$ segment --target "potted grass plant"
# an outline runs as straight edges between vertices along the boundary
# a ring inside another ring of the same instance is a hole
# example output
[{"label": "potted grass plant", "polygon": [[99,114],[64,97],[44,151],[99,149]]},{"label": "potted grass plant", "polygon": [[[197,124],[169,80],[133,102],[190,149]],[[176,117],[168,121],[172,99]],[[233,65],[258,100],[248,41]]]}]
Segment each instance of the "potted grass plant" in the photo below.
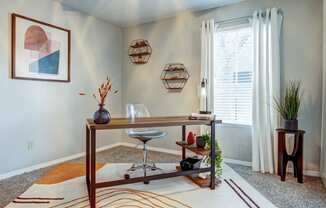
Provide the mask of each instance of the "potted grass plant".
[{"label": "potted grass plant", "polygon": [[287,84],[284,95],[280,100],[275,99],[276,108],[277,110],[280,114],[283,119],[283,128],[291,130],[297,130],[298,128],[298,115],[301,103],[302,94],[301,91],[301,82],[299,81],[291,81]]}]

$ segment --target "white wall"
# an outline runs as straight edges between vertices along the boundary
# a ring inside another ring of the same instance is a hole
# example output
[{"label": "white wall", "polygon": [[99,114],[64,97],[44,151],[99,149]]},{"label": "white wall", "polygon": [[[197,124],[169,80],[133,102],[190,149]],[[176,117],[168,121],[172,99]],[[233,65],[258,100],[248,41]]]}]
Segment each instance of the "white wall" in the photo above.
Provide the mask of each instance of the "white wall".
[{"label": "white wall", "polygon": [[[145,38],[149,41],[153,49],[153,53],[148,64],[140,66],[131,65],[128,56],[124,55],[123,78],[123,103],[144,103],[149,109],[154,116],[175,115],[189,115],[193,112],[199,112],[199,105],[198,88],[200,81],[200,18],[196,17],[200,13],[184,13],[176,18],[172,18],[152,23],[130,28],[124,30],[124,53],[127,54],[128,44],[133,40],[139,38]],[[245,161],[251,161],[251,131],[249,127],[239,127],[222,125],[217,128],[217,136],[221,144],[225,158],[237,159]],[[184,63],[190,74],[190,78],[185,87],[180,93],[167,91],[160,80],[160,76],[165,64],[179,62]],[[154,141],[150,145],[154,146],[177,149],[174,141],[181,139],[181,128],[164,128],[168,133],[167,139]],[[128,142],[133,141],[124,136],[123,140]],[[189,128],[192,130],[198,130],[198,128]]]},{"label": "white wall", "polygon": [[[282,85],[288,80],[297,79],[302,80],[305,95],[299,120],[301,128],[306,130],[304,150],[305,170],[319,171],[320,151],[321,108],[322,68],[322,0],[249,0],[241,3],[217,9],[197,13],[185,13],[177,17],[129,28],[124,31],[123,103],[140,102],[145,103],[154,115],[184,115],[198,110],[199,103],[195,88],[199,85],[200,61],[200,22],[205,19],[213,18],[217,20],[226,20],[232,18],[251,15],[255,10],[270,7],[278,7],[284,11],[284,27],[282,41],[282,52],[283,56],[282,65]],[[217,129],[217,134],[220,139],[225,156],[242,160],[251,161],[251,152],[250,129],[248,128],[222,127]],[[165,64],[170,62],[183,62],[190,72],[191,78],[181,93],[168,93],[164,88],[159,78],[161,71]],[[128,44],[132,39],[143,38],[149,40],[153,48],[153,54],[148,64],[141,66],[130,65],[127,55]],[[176,148],[173,141],[180,137],[180,133],[170,129],[168,140],[152,143],[153,146]]]},{"label": "white wall", "polygon": [[[97,107],[92,98],[80,97],[78,94],[82,89],[92,93],[108,74],[112,76],[114,87],[121,90],[122,70],[121,50],[122,46],[122,30],[110,24],[77,12],[66,10],[57,2],[49,0],[0,0],[0,109],[0,148],[0,174],[2,173],[70,155],[84,151],[85,136],[84,119],[91,116]],[[9,64],[10,58],[10,15],[14,12],[70,29],[72,32],[71,83],[62,83],[14,80],[10,79],[10,68]],[[113,116],[119,116],[121,112],[121,103],[122,99],[121,94],[109,98],[109,109]],[[99,134],[110,138],[98,139],[98,147],[120,141],[121,133],[117,131],[111,134]],[[33,147],[31,151],[27,149],[29,142]]]},{"label": "white wall", "polygon": [[[191,21],[188,25],[185,20],[192,17],[184,16],[179,19],[170,19],[150,24],[146,24],[139,27],[130,28],[124,31],[124,42],[123,89],[123,104],[132,103],[144,103],[149,109],[153,116],[159,116],[186,115],[197,110],[199,102],[196,96],[197,87],[196,84],[199,80],[199,70],[200,64],[198,61],[199,57],[193,58],[197,56],[200,45],[196,44],[187,44],[193,41],[200,39],[197,33],[194,33],[195,37],[189,32],[194,26]],[[171,63],[180,62],[184,63],[191,76],[182,92],[178,93],[168,93],[160,80],[160,75],[165,64]],[[149,39],[153,52],[148,64],[138,66],[130,64],[128,56],[128,46],[131,41],[138,38]],[[149,144],[155,146],[176,149],[175,140],[181,138],[181,128],[168,128],[164,129],[168,132],[168,139],[159,140]],[[123,140],[129,142],[133,140],[126,137]]]}]

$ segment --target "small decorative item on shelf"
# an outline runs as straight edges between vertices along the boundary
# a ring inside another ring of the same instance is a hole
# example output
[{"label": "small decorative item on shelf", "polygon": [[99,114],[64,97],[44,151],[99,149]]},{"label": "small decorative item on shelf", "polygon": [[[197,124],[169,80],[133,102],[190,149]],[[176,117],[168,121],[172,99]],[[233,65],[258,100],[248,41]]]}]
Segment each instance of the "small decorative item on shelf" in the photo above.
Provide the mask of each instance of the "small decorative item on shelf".
[{"label": "small decorative item on shelf", "polygon": [[189,145],[193,145],[195,142],[196,136],[193,132],[189,132],[188,136],[187,137],[187,144]]},{"label": "small decorative item on shelf", "polygon": [[165,87],[167,89],[171,91],[181,91],[184,87],[186,83],[190,76],[183,63],[173,63],[165,65],[165,66],[161,74],[161,80],[162,80]]},{"label": "small decorative item on shelf", "polygon": [[[98,97],[95,92],[92,96],[97,102],[99,106],[99,109],[94,113],[93,117],[96,124],[106,124],[110,122],[111,118],[110,113],[104,108],[106,99],[110,91],[111,93],[112,89],[112,83],[110,79],[108,77],[107,80],[103,83],[101,85],[98,89]],[[86,93],[81,92],[78,94],[82,95],[86,95]],[[114,95],[115,94],[119,92],[116,90],[113,91]]]},{"label": "small decorative item on shelf", "polygon": [[146,64],[148,61],[152,53],[152,49],[148,41],[147,40],[140,39],[132,41],[129,47],[128,53],[131,63],[138,65]]},{"label": "small decorative item on shelf", "polygon": [[301,88],[301,82],[299,81],[290,81],[285,90],[284,97],[279,100],[275,98],[274,97],[277,111],[281,114],[282,117],[284,122],[283,124],[283,128],[290,130],[297,130],[298,128],[298,120],[297,120],[302,97]]},{"label": "small decorative item on shelf", "polygon": [[197,147],[202,149],[205,148],[206,144],[206,142],[203,136],[197,136],[196,139],[196,145]]},{"label": "small decorative item on shelf", "polygon": [[180,160],[180,164],[181,170],[185,171],[189,170],[193,170],[201,168],[200,167],[201,161],[202,160],[195,157],[189,157],[185,159],[181,161]]}]

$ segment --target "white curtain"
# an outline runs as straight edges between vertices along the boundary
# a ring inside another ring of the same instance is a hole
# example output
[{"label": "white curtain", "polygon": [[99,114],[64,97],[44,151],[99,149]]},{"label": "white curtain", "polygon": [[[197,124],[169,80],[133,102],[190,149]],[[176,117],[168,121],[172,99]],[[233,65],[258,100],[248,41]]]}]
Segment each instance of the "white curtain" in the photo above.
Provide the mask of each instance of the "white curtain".
[{"label": "white curtain", "polygon": [[276,141],[274,138],[274,132],[279,123],[279,117],[274,107],[274,98],[280,98],[280,37],[283,18],[278,9],[274,8],[263,11],[258,11],[254,12],[253,19],[254,43],[254,69],[253,92],[253,115],[252,138],[252,166],[254,171],[274,173],[276,165]]},{"label": "white curtain", "polygon": [[[214,44],[215,24],[215,20],[211,19],[212,20],[207,20],[202,22],[201,29],[201,76],[200,83],[205,78],[208,82],[208,89],[206,93],[207,93],[208,99],[208,110],[213,112],[213,81],[214,75],[213,77],[214,63]],[[206,105],[206,101],[205,97],[201,97],[200,102],[200,110],[204,110]]]}]

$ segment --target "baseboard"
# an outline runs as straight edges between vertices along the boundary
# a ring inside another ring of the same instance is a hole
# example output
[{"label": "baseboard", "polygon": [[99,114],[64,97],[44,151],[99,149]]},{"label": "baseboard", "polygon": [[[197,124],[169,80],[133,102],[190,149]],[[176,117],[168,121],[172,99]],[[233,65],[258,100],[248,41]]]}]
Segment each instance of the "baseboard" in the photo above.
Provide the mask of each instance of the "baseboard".
[{"label": "baseboard", "polygon": [[[50,161],[42,163],[28,167],[16,170],[11,171],[7,173],[3,174],[0,175],[0,180],[6,179],[11,177],[34,171],[35,170],[36,170],[48,167],[54,165],[72,160],[85,156],[85,153],[78,153],[73,155],[65,157]],[[115,144],[104,146],[99,148],[98,147],[96,151],[99,152],[112,148],[122,145],[119,143],[115,143]]]},{"label": "baseboard", "polygon": [[[304,169],[303,174],[306,176],[317,177],[321,177],[320,171],[305,170]],[[289,167],[291,168],[287,168],[287,172],[289,173],[293,173],[293,168]]]},{"label": "baseboard", "polygon": [[321,177],[320,171],[314,171],[308,170],[304,170],[304,175],[307,176],[317,177]]},{"label": "baseboard", "polygon": [[236,159],[223,158],[223,161],[226,163],[234,164],[239,165],[251,167],[252,165],[252,163],[247,161],[235,160]]}]

